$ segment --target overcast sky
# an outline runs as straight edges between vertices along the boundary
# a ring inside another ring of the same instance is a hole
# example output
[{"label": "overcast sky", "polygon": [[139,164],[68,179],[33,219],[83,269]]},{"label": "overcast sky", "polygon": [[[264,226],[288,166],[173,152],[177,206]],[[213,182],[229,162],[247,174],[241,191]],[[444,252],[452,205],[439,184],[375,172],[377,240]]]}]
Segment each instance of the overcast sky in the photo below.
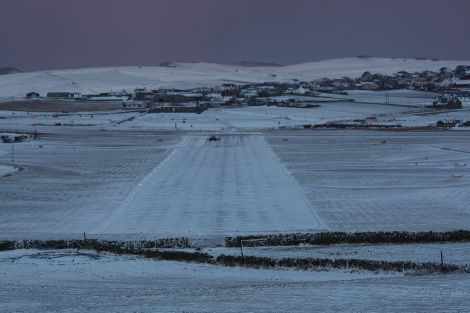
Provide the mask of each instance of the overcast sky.
[{"label": "overcast sky", "polygon": [[121,65],[157,65],[165,61],[204,61],[230,63],[245,61],[257,61],[290,64],[332,58],[362,55],[409,57],[425,57],[447,59],[470,59],[470,41],[469,28],[470,0],[260,0],[0,0],[0,66],[14,66],[24,70],[30,70]]}]

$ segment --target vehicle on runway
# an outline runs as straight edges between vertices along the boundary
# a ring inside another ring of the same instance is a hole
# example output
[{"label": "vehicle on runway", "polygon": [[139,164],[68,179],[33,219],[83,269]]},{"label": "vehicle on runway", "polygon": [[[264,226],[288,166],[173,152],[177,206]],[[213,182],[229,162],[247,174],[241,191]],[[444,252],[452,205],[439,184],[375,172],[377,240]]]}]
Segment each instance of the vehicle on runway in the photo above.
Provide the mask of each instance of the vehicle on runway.
[{"label": "vehicle on runway", "polygon": [[209,137],[208,140],[209,142],[213,141],[217,142],[215,141],[220,141],[220,137],[215,137],[217,136],[213,135]]}]

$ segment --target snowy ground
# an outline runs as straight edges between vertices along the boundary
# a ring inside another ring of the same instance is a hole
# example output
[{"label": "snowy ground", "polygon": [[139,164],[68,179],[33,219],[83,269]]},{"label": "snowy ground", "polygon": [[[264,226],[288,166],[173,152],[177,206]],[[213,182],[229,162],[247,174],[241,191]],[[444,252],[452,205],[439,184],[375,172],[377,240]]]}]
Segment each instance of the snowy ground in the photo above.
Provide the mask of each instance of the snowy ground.
[{"label": "snowy ground", "polygon": [[[466,119],[467,111],[431,115],[414,113],[431,100],[430,95],[407,91],[389,93],[352,92],[350,96],[360,103],[322,103],[320,108],[306,109],[263,107],[212,109],[202,114],[142,114],[138,112],[84,112],[68,114],[0,111],[0,130],[11,132],[40,132],[39,140],[15,145],[15,165],[23,170],[11,176],[11,145],[0,144],[0,239],[51,239],[83,236],[125,240],[188,235],[191,243],[203,246],[203,250],[239,252],[214,246],[222,243],[225,235],[256,233],[339,230],[354,231],[379,230],[404,230],[409,231],[470,229],[470,159],[469,132],[396,132],[273,130],[278,128],[377,117],[381,123],[401,123],[405,126],[425,126],[445,118]],[[353,312],[376,311],[399,312],[466,312],[470,306],[470,275],[406,276],[388,273],[346,272],[304,272],[288,270],[261,270],[157,261],[92,252],[20,250],[0,253],[0,312],[91,312],[137,311],[142,312],[313,312]],[[307,81],[324,77],[359,76],[366,70],[388,74],[403,70],[436,70],[444,66],[454,67],[466,62],[399,59],[353,58],[282,67],[247,68],[201,63],[178,63],[171,67],[86,69],[17,74],[0,77],[0,98],[23,97],[27,91],[76,91],[85,93],[146,87],[150,88],[212,86],[230,82],[240,83],[298,79]],[[289,256],[424,261],[438,261],[442,249],[446,263],[468,264],[469,244],[427,245],[350,245],[323,247],[291,247],[246,249],[246,253],[279,257]],[[222,141],[209,143],[206,139],[211,133],[219,136]]]},{"label": "snowy ground", "polygon": [[[185,123],[177,120],[178,130],[160,130],[149,126],[161,123],[171,126],[181,115],[144,115],[128,122],[116,124],[136,113],[108,114],[80,117],[102,125],[69,127],[37,126],[42,133],[38,141],[15,144],[15,164],[24,171],[0,178],[0,239],[81,237],[86,231],[89,238],[121,239],[152,238],[174,235],[188,235],[192,244],[203,246],[203,252],[240,254],[238,249],[213,248],[223,242],[223,235],[242,233],[342,230],[427,230],[470,229],[469,192],[470,149],[467,132],[387,132],[365,131],[285,130],[247,131],[260,120],[275,126],[278,116],[287,112],[290,120],[296,122],[315,118],[310,111],[262,107],[236,109],[230,112],[218,111],[204,123],[208,126],[219,118],[221,131],[187,131],[180,129],[194,122],[189,119],[212,115],[190,115]],[[0,312],[110,312],[123,311],[152,312],[311,312],[312,308],[324,312],[404,311],[423,312],[465,312],[470,305],[470,276],[465,274],[418,276],[384,273],[333,271],[317,272],[247,269],[159,261],[91,252],[18,250],[0,253]],[[469,264],[470,244],[455,243],[426,245],[347,245],[323,247],[244,248],[246,256],[356,258],[379,260],[439,261],[441,250],[447,263]],[[11,162],[11,144],[0,144],[0,165]],[[208,142],[207,137],[213,133],[222,138],[220,142]],[[149,129],[140,128],[137,119],[148,120]],[[28,128],[28,124],[21,122],[15,128]],[[45,114],[42,122],[50,122],[51,117]],[[16,120],[32,118],[26,114]],[[72,117],[54,117],[58,120]]]},{"label": "snowy ground", "polygon": [[[470,213],[468,209],[470,177],[470,150],[467,132],[384,132],[362,131],[309,131],[220,132],[220,142],[207,142],[207,136],[212,133],[156,132],[64,128],[64,133],[43,134],[39,140],[15,146],[15,164],[25,169],[16,175],[0,179],[0,234],[6,238],[76,236],[84,232],[108,238],[152,238],[156,236],[187,235],[192,238],[212,237],[220,243],[224,235],[241,233],[337,230],[354,231],[379,230],[405,230],[409,231],[470,229]],[[11,156],[7,151],[0,159],[3,164],[9,163]]]},{"label": "snowy ground", "polygon": [[0,165],[0,178],[4,176],[6,176],[13,173],[17,171],[17,169],[15,167],[3,165]]},{"label": "snowy ground", "polygon": [[389,230],[403,230],[412,231],[466,229],[470,229],[470,212],[468,206],[470,195],[468,191],[470,184],[470,144],[468,132],[385,132],[351,131],[301,131],[295,132],[279,131],[266,134],[268,141],[276,154],[303,188],[311,205],[330,229],[346,231]]},{"label": "snowy ground", "polygon": [[358,103],[364,103],[387,104],[400,106],[421,107],[428,105],[432,105],[434,99],[440,95],[439,93],[428,92],[404,89],[404,90],[371,91],[369,90],[347,90],[348,95],[325,94],[332,98],[345,99],[352,99]]},{"label": "snowy ground", "polygon": [[321,107],[307,109],[271,107],[262,106],[258,107],[228,108],[211,109],[201,114],[187,113],[174,114],[170,113],[150,114],[138,112],[118,111],[102,112],[60,113],[36,113],[5,111],[0,111],[0,129],[20,132],[49,131],[62,132],[64,127],[73,128],[82,127],[94,129],[173,130],[202,131],[264,130],[334,122],[352,123],[355,119],[363,119],[371,117],[377,118],[377,124],[401,125],[405,127],[418,127],[435,126],[438,121],[452,119],[466,121],[470,120],[470,109],[446,111],[438,111],[380,104],[354,103],[342,103],[322,103]]},{"label": "snowy ground", "polygon": [[90,112],[68,113],[63,113],[59,112],[55,113],[46,113],[11,111],[0,111],[0,129],[33,131],[36,129],[55,128],[55,132],[60,132],[63,130],[57,127],[76,127],[97,128],[101,129],[112,128],[119,124],[119,123],[128,119],[138,117],[142,113],[117,110],[106,112]]},{"label": "snowy ground", "polygon": [[4,155],[11,152],[11,146],[7,144],[0,144],[0,156]]},{"label": "snowy ground", "polygon": [[373,312],[385,310],[389,312],[465,312],[470,305],[470,276],[459,274],[455,275],[407,276],[384,274],[333,272],[307,272],[287,270],[265,270],[230,268],[215,266],[156,261],[82,251],[80,255],[73,251],[24,251],[0,252],[0,300],[2,312],[114,312],[118,311],[131,312],[308,312],[316,311],[327,312]]},{"label": "snowy ground", "polygon": [[[97,131],[91,132],[83,129],[75,133],[58,133],[41,136],[41,140],[15,145],[15,164],[25,169],[18,174],[0,179],[0,216],[0,228],[3,237],[18,236],[22,234],[29,238],[35,238],[47,234],[72,233],[88,232],[99,226],[120,203],[125,200],[134,187],[163,160],[167,157],[181,139],[178,135],[165,134],[119,133]],[[9,162],[11,154],[0,155],[0,162]]]},{"label": "snowy ground", "polygon": [[[12,145],[10,144],[6,144],[0,143],[0,178],[9,175],[18,171],[17,167],[11,165],[11,161]],[[1,157],[6,155],[9,154],[10,156],[9,160],[7,162],[7,159]]]},{"label": "snowy ground", "polygon": [[358,119],[362,119],[372,116],[380,116],[396,118],[417,110],[416,108],[391,106],[380,104],[330,102],[322,103],[321,107],[304,109],[298,108],[286,108],[261,106],[257,107],[227,108],[211,109],[201,114],[187,113],[179,113],[143,114],[139,112],[118,111],[104,112],[56,113],[40,113],[5,111],[0,111],[0,129],[24,130],[31,131],[35,129],[56,128],[56,131],[61,131],[61,127],[81,127],[108,129],[176,130],[186,130],[190,131],[205,130],[247,130],[273,129],[283,127],[296,127],[306,124],[319,124],[332,121]]},{"label": "snowy ground", "polygon": [[[402,114],[395,116],[390,115],[377,118],[377,124],[391,124],[395,125],[399,124],[405,127],[428,126],[435,126],[438,121],[453,120],[466,121],[470,121],[470,109],[466,108],[465,109],[446,111],[434,111],[426,112],[415,114]],[[461,130],[464,129],[470,130],[470,127],[457,127],[453,129]]]}]

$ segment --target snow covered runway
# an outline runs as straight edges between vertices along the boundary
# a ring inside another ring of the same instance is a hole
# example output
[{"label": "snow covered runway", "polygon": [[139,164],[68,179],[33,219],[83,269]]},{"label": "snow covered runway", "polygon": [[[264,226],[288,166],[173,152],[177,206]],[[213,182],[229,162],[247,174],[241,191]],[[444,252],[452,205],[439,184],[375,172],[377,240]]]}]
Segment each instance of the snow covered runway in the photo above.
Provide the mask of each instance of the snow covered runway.
[{"label": "snow covered runway", "polygon": [[311,231],[326,229],[304,197],[302,191],[295,181],[276,159],[261,135],[244,134],[240,135],[223,135],[219,142],[209,142],[205,135],[189,135],[175,149],[165,161],[139,183],[126,199],[94,232],[98,234],[151,233],[170,235],[184,234],[192,237],[199,235],[223,235],[241,232],[253,233],[260,232]]}]

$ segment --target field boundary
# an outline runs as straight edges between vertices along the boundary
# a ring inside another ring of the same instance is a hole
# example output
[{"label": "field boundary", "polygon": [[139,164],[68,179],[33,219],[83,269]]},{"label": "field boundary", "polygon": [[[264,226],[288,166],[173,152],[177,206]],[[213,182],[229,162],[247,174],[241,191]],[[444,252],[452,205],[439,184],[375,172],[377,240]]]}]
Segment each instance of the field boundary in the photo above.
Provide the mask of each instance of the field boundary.
[{"label": "field boundary", "polygon": [[397,272],[411,272],[421,274],[443,273],[462,272],[466,273],[470,272],[468,267],[451,264],[427,262],[393,261],[368,260],[360,259],[339,259],[317,258],[286,258],[278,259],[266,257],[246,256],[221,255],[216,258],[217,264],[221,264],[227,266],[237,266],[263,268],[294,268],[300,270],[326,270],[330,269],[355,270],[364,270],[374,272],[380,271]]},{"label": "field boundary", "polygon": [[222,254],[216,257],[210,254],[199,251],[189,251],[181,250],[189,247],[187,238],[183,238],[163,239],[151,241],[131,241],[127,242],[119,241],[77,240],[55,240],[45,241],[35,240],[13,241],[0,241],[0,252],[21,249],[54,250],[64,250],[68,249],[89,250],[100,252],[107,252],[120,255],[128,255],[139,256],[151,259],[160,260],[215,265],[229,267],[240,267],[268,269],[285,268],[308,271],[347,270],[363,270],[373,272],[381,271],[414,274],[453,273],[451,272],[470,273],[470,267],[444,263],[397,261],[391,261],[352,259],[315,258],[275,258],[252,256],[238,256]]},{"label": "field boundary", "polygon": [[170,248],[179,249],[189,248],[190,247],[188,238],[184,237],[178,238],[166,238],[153,240],[135,241],[114,241],[90,239],[76,240],[22,240],[18,241],[10,240],[4,240],[0,241],[0,251],[4,251],[22,249],[38,249],[42,250],[47,249],[81,249],[112,252],[127,251],[137,251],[145,249]]},{"label": "field boundary", "polygon": [[294,246],[302,244],[319,245],[344,244],[390,244],[425,243],[448,242],[470,242],[470,231],[464,230],[456,230],[445,232],[436,232],[432,231],[426,232],[409,232],[403,231],[381,232],[358,232],[354,233],[340,232],[306,233],[279,234],[269,235],[238,236],[234,237],[225,237],[225,247],[245,247],[268,246]]}]

